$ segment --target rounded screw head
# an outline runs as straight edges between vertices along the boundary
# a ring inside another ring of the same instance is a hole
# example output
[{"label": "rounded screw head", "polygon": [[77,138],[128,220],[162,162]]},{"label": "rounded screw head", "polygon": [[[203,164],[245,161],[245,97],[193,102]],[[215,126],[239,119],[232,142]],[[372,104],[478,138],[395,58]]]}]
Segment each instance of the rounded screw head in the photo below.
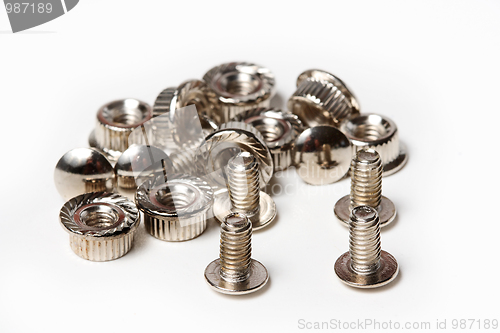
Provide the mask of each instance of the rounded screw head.
[{"label": "rounded screw head", "polygon": [[[259,206],[260,206],[259,210],[256,214],[252,215],[245,213],[250,220],[252,224],[252,230],[259,230],[267,226],[272,222],[273,222],[277,214],[277,211],[275,203],[271,196],[265,192],[261,191],[260,194]],[[235,212],[231,209],[231,204],[229,196],[227,192],[218,195],[215,199],[213,209],[214,214],[218,221],[222,223],[225,217],[230,214]]]},{"label": "rounded screw head", "polygon": [[[397,214],[396,208],[394,204],[391,200],[384,196],[382,196],[380,205],[376,208],[379,215],[380,221],[380,226],[383,227],[388,225],[393,222]],[[334,209],[334,213],[338,220],[348,227],[349,226],[350,212],[350,204],[351,200],[350,195],[346,195],[336,202]]]},{"label": "rounded screw head", "polygon": [[57,164],[54,173],[54,179],[55,185],[60,195],[67,200],[84,193],[104,191],[107,192],[113,192],[116,182],[116,178],[114,170],[107,158],[103,154],[96,150],[91,148],[77,148],[69,151],[63,155]]},{"label": "rounded screw head", "polygon": [[350,286],[360,288],[374,288],[381,287],[389,283],[395,279],[399,271],[399,267],[395,257],[382,249],[380,259],[380,268],[374,273],[365,275],[355,272],[351,267],[351,257],[348,251],[338,258],[335,264],[335,272],[342,282]]},{"label": "rounded screw head", "polygon": [[331,184],[343,178],[349,170],[352,154],[350,142],[344,134],[339,130],[331,126],[322,125],[307,129],[295,140],[295,165],[300,177],[308,184],[317,185]]},{"label": "rounded screw head", "polygon": [[223,279],[220,274],[220,267],[221,269],[220,259],[216,259],[208,265],[205,271],[205,278],[208,285],[216,291],[224,294],[237,295],[243,295],[258,291],[265,286],[269,279],[269,275],[267,270],[263,264],[256,260],[251,259],[250,273],[247,279],[241,282],[229,282]]}]

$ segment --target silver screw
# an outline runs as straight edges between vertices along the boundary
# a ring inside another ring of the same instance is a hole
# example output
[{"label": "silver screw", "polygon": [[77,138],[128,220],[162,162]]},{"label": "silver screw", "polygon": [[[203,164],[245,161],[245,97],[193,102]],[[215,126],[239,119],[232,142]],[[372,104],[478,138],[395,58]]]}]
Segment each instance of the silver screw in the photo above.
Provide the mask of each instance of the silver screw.
[{"label": "silver screw", "polygon": [[215,260],[208,265],[205,271],[205,278],[210,287],[219,292],[226,294],[238,295],[247,294],[259,290],[267,283],[269,276],[265,267],[259,262],[251,258],[251,244],[252,226],[249,220],[244,214],[238,213],[231,213],[223,220],[221,228],[220,251],[220,258]]},{"label": "silver screw", "polygon": [[357,152],[355,157],[351,160],[351,193],[341,198],[336,204],[334,208],[334,212],[338,219],[346,225],[349,225],[349,214],[353,208],[364,205],[369,206],[377,210],[380,220],[381,227],[388,225],[394,220],[397,212],[395,206],[391,200],[382,195],[382,162],[379,153],[372,149],[362,149]]},{"label": "silver screw", "polygon": [[338,277],[345,283],[350,286],[360,288],[374,288],[383,286],[394,280],[398,273],[399,269],[397,261],[392,255],[385,251],[381,250],[380,231],[380,221],[377,212],[374,208],[367,206],[355,207],[351,212],[350,219],[350,242],[349,251],[340,256],[335,263],[335,271]]},{"label": "silver screw", "polygon": [[228,176],[226,180],[228,192],[216,197],[214,204],[214,214],[218,220],[222,222],[227,215],[231,213],[244,213],[250,220],[254,230],[258,230],[270,224],[276,218],[276,207],[274,201],[267,193],[260,191],[259,168],[259,164],[255,156],[248,152],[242,152],[229,160],[226,172]]}]

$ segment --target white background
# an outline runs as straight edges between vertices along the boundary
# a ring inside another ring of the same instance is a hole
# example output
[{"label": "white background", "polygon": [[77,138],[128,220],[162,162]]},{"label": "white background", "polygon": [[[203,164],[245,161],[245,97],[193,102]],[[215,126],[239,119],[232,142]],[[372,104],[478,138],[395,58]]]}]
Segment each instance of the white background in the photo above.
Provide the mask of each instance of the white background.
[{"label": "white background", "polygon": [[[498,144],[500,73],[500,2],[488,1],[427,1],[411,2],[339,1],[294,3],[185,1],[84,1],[60,18],[20,34],[11,34],[6,12],[0,9],[0,105],[2,124],[0,226],[0,332],[97,332],[173,332],[188,331],[291,332],[299,330],[299,322],[370,319],[386,322],[430,322],[435,329],[436,320],[446,320],[451,331],[453,319],[499,319],[499,161]],[[335,220],[332,209],[338,199],[349,192],[349,179],[324,187],[306,186],[292,169],[275,180],[290,192],[274,195],[280,216],[273,226],[253,234],[253,257],[265,264],[271,275],[270,285],[257,294],[240,297],[223,296],[209,289],[202,275],[207,264],[218,256],[218,228],[212,224],[200,238],[184,243],[161,242],[146,234],[142,225],[131,253],[114,262],[96,263],[80,259],[70,249],[67,235],[58,223],[58,212],[63,203],[53,184],[53,169],[61,155],[70,149],[87,145],[87,138],[94,125],[96,110],[103,104],[116,98],[133,97],[152,103],[162,89],[202,75],[213,66],[232,60],[250,61],[269,67],[276,74],[278,95],[272,105],[283,107],[295,88],[296,77],[305,69],[318,68],[334,72],[350,86],[361,103],[362,112],[376,112],[394,119],[409,153],[409,164],[398,173],[383,180],[383,193],[394,201],[400,214],[396,222],[382,232],[382,247],[393,254],[400,263],[400,276],[390,286],[365,292],[344,286],[334,274],[333,263],[348,247],[348,230]]]}]

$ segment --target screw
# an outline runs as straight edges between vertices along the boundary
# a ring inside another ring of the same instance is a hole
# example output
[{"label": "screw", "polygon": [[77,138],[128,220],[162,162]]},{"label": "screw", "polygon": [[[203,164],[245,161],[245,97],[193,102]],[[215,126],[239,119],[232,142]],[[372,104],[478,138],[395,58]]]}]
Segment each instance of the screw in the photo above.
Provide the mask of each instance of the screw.
[{"label": "screw", "polygon": [[230,213],[222,222],[221,229],[220,252],[220,258],[215,260],[208,265],[205,271],[205,278],[208,284],[217,291],[225,294],[238,295],[247,294],[259,290],[267,283],[269,276],[265,266],[259,262],[251,258],[251,245],[252,225],[249,220],[244,214],[238,213]]},{"label": "screw", "polygon": [[373,208],[377,210],[380,220],[381,228],[393,222],[397,212],[395,206],[391,200],[382,195],[382,162],[379,153],[372,149],[362,149],[357,152],[355,157],[351,160],[351,193],[341,198],[336,204],[334,208],[334,212],[338,219],[346,225],[349,225],[349,215],[351,210],[356,207],[365,205]]},{"label": "screw", "polygon": [[399,269],[396,259],[386,251],[381,250],[380,231],[380,222],[378,214],[374,208],[367,206],[360,206],[355,208],[351,211],[349,229],[350,227],[350,242],[349,251],[340,256],[335,263],[335,271],[338,277],[345,283],[350,286],[360,288],[374,288],[383,286],[394,280],[398,273]]},{"label": "screw", "polygon": [[259,163],[254,155],[248,152],[241,152],[229,160],[227,170],[226,184],[228,189],[228,193],[224,193],[216,197],[214,205],[214,214],[218,220],[222,222],[227,215],[234,212],[244,214],[250,219],[253,229],[258,230],[270,224],[276,218],[276,207],[272,198],[266,193],[260,190],[259,167]]}]

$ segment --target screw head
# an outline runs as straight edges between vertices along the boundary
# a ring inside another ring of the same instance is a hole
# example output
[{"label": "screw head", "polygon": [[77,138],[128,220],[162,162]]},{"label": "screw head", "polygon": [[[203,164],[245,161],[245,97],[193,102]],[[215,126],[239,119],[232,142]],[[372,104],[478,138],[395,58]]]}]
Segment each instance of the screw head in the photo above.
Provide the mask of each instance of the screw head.
[{"label": "screw head", "polygon": [[[396,208],[394,204],[391,200],[384,196],[382,196],[380,205],[376,209],[379,215],[380,222],[380,226],[384,227],[388,225],[393,222],[397,214]],[[350,204],[351,200],[350,195],[346,195],[336,202],[334,209],[335,215],[339,221],[343,224],[348,227],[349,225],[350,208]]]},{"label": "screw head", "polygon": [[220,274],[220,259],[216,259],[208,265],[205,271],[205,279],[209,286],[216,291],[224,294],[233,295],[243,295],[258,291],[265,286],[269,279],[269,275],[267,270],[263,264],[256,260],[251,259],[250,273],[248,278],[246,280],[239,282],[229,282],[223,279]]},{"label": "screw head", "polygon": [[[256,214],[252,215],[245,213],[250,220],[252,224],[252,230],[259,230],[267,226],[272,222],[273,222],[277,214],[277,211],[275,203],[271,196],[265,192],[261,191],[260,194],[259,206],[260,206],[259,210]],[[222,193],[217,196],[214,201],[213,211],[215,216],[221,224],[226,216],[232,213],[236,213],[232,209],[230,199],[228,193]]]},{"label": "screw head", "polygon": [[399,267],[397,261],[392,255],[381,249],[380,265],[378,270],[371,274],[359,274],[352,269],[351,262],[351,257],[349,252],[345,253],[337,259],[334,268],[335,272],[342,282],[350,286],[358,288],[374,288],[381,287],[391,282],[396,278],[399,271]]}]

